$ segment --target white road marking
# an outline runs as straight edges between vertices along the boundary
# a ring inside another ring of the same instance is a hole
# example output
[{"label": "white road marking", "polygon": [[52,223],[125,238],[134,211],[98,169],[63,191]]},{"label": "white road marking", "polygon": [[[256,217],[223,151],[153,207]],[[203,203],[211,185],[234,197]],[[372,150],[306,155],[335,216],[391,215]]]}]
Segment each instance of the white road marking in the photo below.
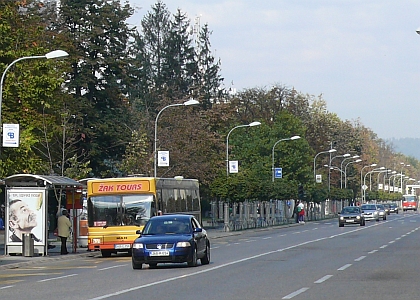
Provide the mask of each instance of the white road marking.
[{"label": "white road marking", "polygon": [[[209,268],[204,269],[196,272],[192,272],[181,276],[173,277],[147,284],[135,286],[131,288],[121,290],[111,293],[93,298],[89,300],[99,300],[108,298],[124,294],[164,283],[186,278],[191,276],[195,276],[199,274],[206,273],[250,260],[285,251],[297,248],[306,245],[325,240],[335,237],[356,232],[364,229],[362,228],[357,229],[341,233],[333,236],[320,238],[304,242],[287,247],[262,253],[234,261],[224,264]],[[295,296],[308,290],[310,288],[303,288],[282,298],[283,299],[290,299]],[[343,270],[351,266],[351,264],[347,264],[337,270]]]},{"label": "white road marking", "polygon": [[13,288],[15,286],[12,285],[10,286],[8,286],[0,287],[0,290],[3,289]]},{"label": "white road marking", "polygon": [[373,250],[367,253],[371,254],[374,253],[378,251],[376,248],[375,250]]},{"label": "white road marking", "polygon": [[360,261],[364,259],[365,258],[367,257],[365,256],[360,256],[360,257],[354,260],[355,261]]},{"label": "white road marking", "polygon": [[79,274],[70,274],[68,275],[57,277],[46,279],[40,280],[36,282],[43,282],[55,280],[66,278],[76,276]]},{"label": "white road marking", "polygon": [[343,266],[336,270],[341,271],[342,271],[346,269],[352,265],[353,264],[347,264]]},{"label": "white road marking", "polygon": [[314,282],[315,284],[324,282],[325,281],[332,277],[334,275],[325,275],[325,276],[319,279]]},{"label": "white road marking", "polygon": [[106,270],[120,267],[129,265],[127,264],[123,264],[125,265],[117,265],[113,266],[100,269],[97,270],[99,271]]},{"label": "white road marking", "polygon": [[288,295],[283,297],[282,299],[291,299],[296,296],[308,290],[310,288],[304,287],[306,288],[302,288]]},{"label": "white road marking", "polygon": [[380,247],[379,248],[383,249],[387,247],[389,245],[384,245]]},{"label": "white road marking", "polygon": [[267,237],[263,238],[263,240],[267,239],[271,239],[273,237]]}]

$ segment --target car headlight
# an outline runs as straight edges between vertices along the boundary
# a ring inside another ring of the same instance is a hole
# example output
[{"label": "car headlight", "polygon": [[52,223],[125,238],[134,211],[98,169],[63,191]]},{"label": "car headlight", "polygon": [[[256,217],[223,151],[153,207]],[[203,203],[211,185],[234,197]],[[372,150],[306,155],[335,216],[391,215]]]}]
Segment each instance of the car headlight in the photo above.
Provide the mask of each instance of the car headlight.
[{"label": "car headlight", "polygon": [[101,243],[101,239],[99,238],[92,238],[92,243],[95,244],[100,244]]},{"label": "car headlight", "polygon": [[188,242],[178,242],[176,245],[176,247],[180,247],[181,248],[185,247],[189,247],[192,245]]},{"label": "car headlight", "polygon": [[344,220],[344,217],[341,217],[338,219],[343,220]]},{"label": "car headlight", "polygon": [[143,249],[144,247],[142,243],[134,243],[133,245],[133,249]]},{"label": "car headlight", "polygon": [[360,219],[361,217],[360,216],[356,216],[356,219]]}]

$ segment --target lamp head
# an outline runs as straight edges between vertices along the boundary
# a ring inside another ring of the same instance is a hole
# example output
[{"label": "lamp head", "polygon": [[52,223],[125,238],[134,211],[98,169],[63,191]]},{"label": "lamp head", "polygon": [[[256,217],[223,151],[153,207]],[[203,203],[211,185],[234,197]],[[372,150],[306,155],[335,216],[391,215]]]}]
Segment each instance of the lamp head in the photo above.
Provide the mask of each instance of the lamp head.
[{"label": "lamp head", "polygon": [[331,149],[327,151],[330,153],[332,153],[338,151],[335,149]]},{"label": "lamp head", "polygon": [[199,104],[199,101],[198,101],[194,99],[191,99],[183,103],[184,106],[195,105]]},{"label": "lamp head", "polygon": [[292,136],[290,139],[290,140],[294,140],[302,138],[299,136]]},{"label": "lamp head", "polygon": [[363,161],[361,159],[357,159],[355,162],[355,163]]},{"label": "lamp head", "polygon": [[420,35],[420,27],[416,29],[416,33]]},{"label": "lamp head", "polygon": [[344,157],[348,157],[352,156],[348,153],[347,153],[342,156]]},{"label": "lamp head", "polygon": [[358,158],[361,156],[357,155],[355,155],[351,158],[355,158],[353,159]]},{"label": "lamp head", "polygon": [[374,167],[378,165],[375,163],[370,165],[372,167]]},{"label": "lamp head", "polygon": [[250,127],[257,126],[261,125],[261,123],[257,121],[253,122],[248,125]]},{"label": "lamp head", "polygon": [[65,57],[69,55],[66,51],[60,50],[56,50],[52,51],[46,54],[45,56],[47,59],[51,59]]}]

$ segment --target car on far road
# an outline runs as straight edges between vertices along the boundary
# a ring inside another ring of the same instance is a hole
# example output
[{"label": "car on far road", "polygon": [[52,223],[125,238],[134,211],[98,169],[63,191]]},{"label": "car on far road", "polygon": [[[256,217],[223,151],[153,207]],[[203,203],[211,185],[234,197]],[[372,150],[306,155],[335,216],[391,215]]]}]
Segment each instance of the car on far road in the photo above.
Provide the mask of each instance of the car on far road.
[{"label": "car on far road", "polygon": [[152,217],[146,224],[142,231],[137,231],[140,236],[134,241],[132,249],[132,269],[142,269],[142,264],[148,264],[150,268],[156,268],[158,263],[185,263],[193,267],[197,266],[198,258],[203,266],[210,263],[210,243],[206,231],[200,224],[194,216],[190,215],[172,214]]},{"label": "car on far road", "polygon": [[377,208],[379,213],[379,217],[383,219],[384,220],[386,220],[387,214],[385,208],[383,204],[377,204]]},{"label": "car on far road", "polygon": [[361,208],[357,206],[348,206],[343,208],[339,214],[338,220],[339,224],[339,227],[344,227],[344,225],[354,224],[358,224],[361,226],[365,226],[365,221],[363,213]]},{"label": "car on far road", "polygon": [[394,213],[398,214],[399,213],[399,209],[397,205],[393,203],[389,204],[390,208],[389,206],[389,211],[390,213]]},{"label": "car on far road", "polygon": [[379,221],[380,217],[379,216],[379,212],[376,204],[362,204],[361,207],[364,217],[366,221],[371,220]]}]

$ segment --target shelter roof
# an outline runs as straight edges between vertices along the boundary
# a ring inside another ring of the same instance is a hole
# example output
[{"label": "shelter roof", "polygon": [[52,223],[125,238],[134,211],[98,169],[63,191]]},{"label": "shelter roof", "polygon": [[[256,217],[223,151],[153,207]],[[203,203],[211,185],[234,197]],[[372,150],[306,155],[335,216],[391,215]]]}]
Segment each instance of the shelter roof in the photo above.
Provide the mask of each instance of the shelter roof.
[{"label": "shelter roof", "polygon": [[82,184],[77,181],[70,178],[64,176],[50,175],[44,175],[22,174],[15,174],[3,179],[6,186],[27,187],[44,187],[50,185],[57,188],[62,187],[60,188],[66,187],[81,188]]}]

